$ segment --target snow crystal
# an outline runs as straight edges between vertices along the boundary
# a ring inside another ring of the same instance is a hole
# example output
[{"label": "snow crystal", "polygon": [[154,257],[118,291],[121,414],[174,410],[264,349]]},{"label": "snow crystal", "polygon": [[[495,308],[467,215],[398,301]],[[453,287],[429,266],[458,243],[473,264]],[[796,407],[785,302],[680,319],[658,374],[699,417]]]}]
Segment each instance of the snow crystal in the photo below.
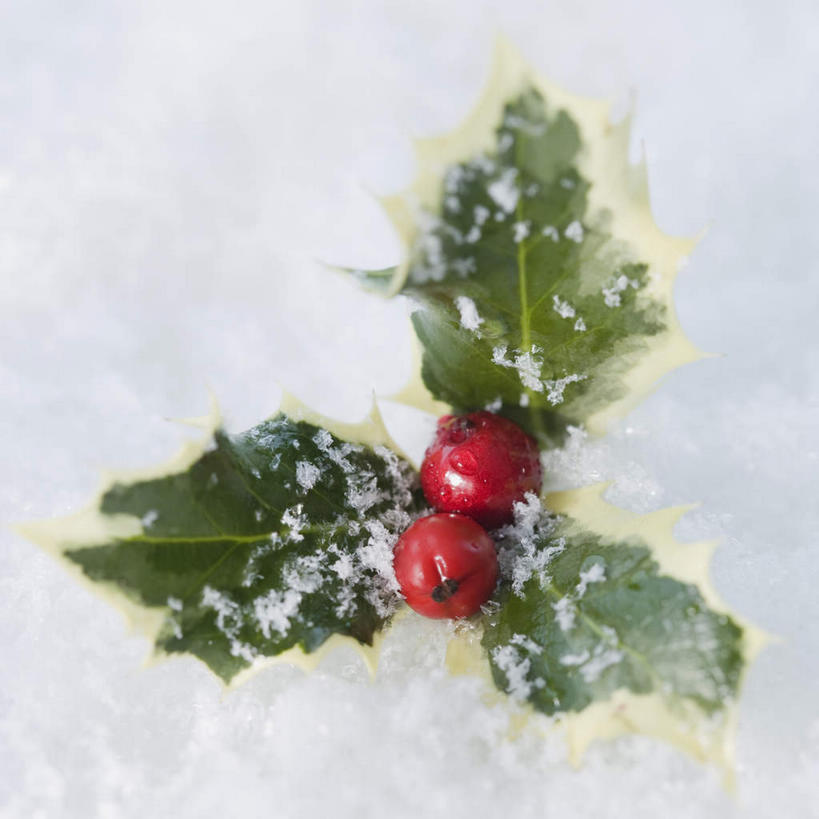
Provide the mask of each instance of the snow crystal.
[{"label": "snow crystal", "polygon": [[523,701],[528,698],[532,690],[532,683],[527,679],[531,666],[530,658],[521,658],[520,653],[514,645],[495,646],[491,653],[492,658],[497,666],[505,675],[507,679],[507,692],[516,700]]},{"label": "snow crystal", "polygon": [[501,396],[497,396],[496,398],[489,402],[485,406],[485,410],[493,413],[497,413],[501,409],[503,405],[503,401]]},{"label": "snow crystal", "polygon": [[380,616],[387,616],[392,612],[400,589],[393,568],[393,550],[398,537],[397,533],[390,532],[381,520],[367,520],[365,524],[370,534],[368,541],[356,550],[356,557],[362,567],[375,572],[375,583],[370,586],[365,595],[369,602],[371,602]]},{"label": "snow crystal", "polygon": [[[338,576],[340,580],[345,581],[349,580],[353,577],[355,568],[352,556],[346,553],[341,553],[336,546],[335,553],[339,557],[334,563],[330,565],[330,569]],[[332,546],[329,551],[333,552]]]},{"label": "snow crystal", "polygon": [[513,224],[513,230],[514,232],[513,239],[515,243],[520,243],[529,236],[531,227],[531,222],[527,220],[528,221],[518,221]]},{"label": "snow crystal", "polygon": [[282,573],[283,582],[286,587],[302,593],[311,593],[317,591],[324,581],[321,572],[321,567],[323,556],[313,555],[302,555],[291,559],[284,567]]},{"label": "snow crystal", "polygon": [[522,392],[519,398],[519,406],[524,407],[528,407],[530,403],[530,397],[528,393]]},{"label": "snow crystal", "polygon": [[635,289],[639,288],[639,281],[631,279],[624,275],[620,275],[602,289],[606,306],[611,307],[616,307],[621,305],[621,298],[620,294],[630,286]]},{"label": "snow crystal", "polygon": [[545,381],[541,389],[545,386],[547,400],[553,405],[557,405],[563,402],[565,389],[569,384],[583,381],[588,377],[584,374],[572,374],[559,379]]},{"label": "snow crystal", "polygon": [[445,206],[448,210],[456,213],[460,212],[461,206],[459,199],[455,196],[447,196],[445,200]]},{"label": "snow crystal", "polygon": [[467,258],[455,258],[451,263],[452,269],[459,275],[464,278],[471,274],[476,272],[477,268],[475,257],[469,257]]},{"label": "snow crystal", "polygon": [[620,662],[623,658],[623,653],[619,650],[615,648],[598,646],[593,653],[591,658],[579,668],[584,681],[588,683],[596,681],[605,669]]},{"label": "snow crystal", "polygon": [[512,146],[514,142],[514,138],[512,134],[508,132],[502,132],[498,140],[498,149],[501,153],[505,151]]},{"label": "snow crystal", "polygon": [[446,273],[446,259],[444,253],[442,239],[435,230],[441,226],[441,222],[429,220],[427,224],[422,224],[416,246],[416,262],[411,269],[413,281],[420,284],[429,281],[441,281]]},{"label": "snow crystal", "polygon": [[168,607],[175,611],[182,611],[183,604],[181,600],[175,597],[169,596],[167,599],[167,603]]},{"label": "snow crystal", "polygon": [[141,523],[144,529],[150,528],[156,521],[159,516],[159,512],[155,509],[151,509],[143,515],[141,519]]},{"label": "snow crystal", "polygon": [[542,229],[541,233],[546,237],[552,239],[552,241],[557,242],[559,241],[560,237],[559,233],[556,227],[548,225]]},{"label": "snow crystal", "polygon": [[564,596],[552,605],[559,626],[563,632],[567,632],[573,628],[576,616],[576,606],[569,596]]},{"label": "snow crystal", "polygon": [[591,650],[585,649],[577,654],[568,654],[561,657],[560,662],[564,665],[577,667],[584,681],[590,683],[596,681],[604,670],[621,661],[624,655],[618,647],[619,643],[616,632],[610,626],[601,626],[602,638]]},{"label": "snow crystal", "polygon": [[561,318],[571,318],[575,317],[576,313],[575,309],[566,301],[562,300],[556,293],[553,297],[553,308]]},{"label": "snow crystal", "polygon": [[584,239],[584,230],[582,225],[579,220],[574,220],[568,225],[564,231],[564,236],[572,241],[579,243]]},{"label": "snow crystal", "polygon": [[444,188],[447,193],[452,194],[457,193],[462,184],[467,179],[467,171],[462,165],[454,164],[447,168],[444,178]]},{"label": "snow crystal", "polygon": [[289,631],[291,624],[291,619],[297,615],[303,596],[299,590],[289,588],[282,591],[272,589],[265,594],[256,598],[254,602],[253,614],[256,622],[265,638],[270,639],[274,630],[281,636],[285,636]]},{"label": "snow crystal", "polygon": [[544,386],[540,379],[541,370],[543,363],[543,359],[539,354],[543,350],[534,344],[529,351],[515,353],[514,360],[507,358],[508,345],[499,345],[493,348],[492,362],[503,367],[516,369],[524,387],[539,392],[544,391]]},{"label": "snow crystal", "polygon": [[474,217],[476,226],[481,227],[486,222],[490,215],[490,210],[481,205],[476,205],[474,208]]},{"label": "snow crystal", "polygon": [[321,469],[314,464],[307,461],[299,461],[296,465],[296,479],[298,483],[304,491],[308,491],[313,488],[321,475]]},{"label": "snow crystal", "polygon": [[[511,584],[514,593],[519,596],[523,594],[523,587],[534,575],[543,586],[549,583],[548,568],[552,560],[565,550],[565,539],[551,537],[556,523],[543,507],[540,499],[535,493],[527,492],[523,501],[515,503],[513,507],[513,523],[502,528],[495,534],[499,540],[499,567],[502,574]],[[548,546],[543,546],[548,541]]]},{"label": "snow crystal", "polygon": [[363,473],[359,476],[349,476],[345,499],[346,503],[359,514],[363,514],[382,499],[383,495],[377,484],[377,477]]},{"label": "snow crystal", "polygon": [[321,429],[313,436],[313,441],[321,452],[325,455],[348,475],[355,471],[355,467],[348,457],[350,454],[361,452],[363,448],[359,445],[343,442],[333,447],[333,437],[327,430]]},{"label": "snow crystal", "polygon": [[603,563],[595,563],[587,570],[581,571],[579,575],[580,579],[575,592],[576,599],[582,598],[585,593],[589,584],[603,582],[605,579],[605,569]]},{"label": "snow crystal", "polygon": [[401,510],[410,503],[412,490],[415,483],[414,473],[408,463],[399,458],[390,448],[379,445],[375,445],[374,451],[384,462],[390,482],[392,493],[392,500],[396,505]]},{"label": "snow crystal", "polygon": [[575,189],[576,185],[574,180],[570,178],[562,178],[560,181],[560,185],[565,189]]},{"label": "snow crystal", "polygon": [[285,510],[282,515],[281,520],[283,524],[290,528],[288,539],[293,542],[300,542],[304,540],[304,536],[300,533],[307,525],[307,519],[303,512],[303,504],[297,504]]},{"label": "snow crystal", "polygon": [[516,180],[518,172],[516,168],[507,168],[501,173],[500,177],[489,185],[487,190],[493,201],[505,212],[510,213],[516,208],[519,196],[519,191],[517,187]]},{"label": "snow crystal", "polygon": [[458,296],[455,301],[456,306],[460,313],[460,320],[462,327],[473,332],[477,332],[484,320],[479,314],[474,301],[470,298],[466,296]]},{"label": "snow crystal", "polygon": [[574,325],[574,330],[578,332],[584,332],[587,328],[584,320],[582,317],[578,317]]},{"label": "snow crystal", "polygon": [[560,658],[560,662],[562,665],[573,666],[578,666],[586,662],[591,656],[590,652],[585,648],[583,651],[577,654],[568,654],[564,655]]},{"label": "snow crystal", "polygon": [[477,226],[472,226],[467,234],[466,233],[465,240],[466,242],[472,244],[476,243],[480,239],[482,234],[480,228]]},{"label": "snow crystal", "polygon": [[208,586],[204,586],[201,598],[201,605],[206,608],[212,608],[216,613],[216,626],[230,641],[230,651],[232,655],[240,657],[251,663],[256,658],[256,650],[238,638],[238,634],[243,624],[243,618],[241,609],[237,603],[224,594]]},{"label": "snow crystal", "polygon": [[529,637],[515,632],[509,640],[510,644],[522,647],[531,654],[540,655],[543,649]]}]

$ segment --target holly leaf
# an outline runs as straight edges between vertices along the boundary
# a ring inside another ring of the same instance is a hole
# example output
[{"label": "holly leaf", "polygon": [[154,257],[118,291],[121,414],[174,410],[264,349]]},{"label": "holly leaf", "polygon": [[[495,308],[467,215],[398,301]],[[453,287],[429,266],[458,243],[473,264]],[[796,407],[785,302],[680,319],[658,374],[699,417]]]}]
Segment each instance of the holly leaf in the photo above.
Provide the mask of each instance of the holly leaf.
[{"label": "holly leaf", "polygon": [[515,524],[498,533],[502,582],[484,622],[482,644],[488,655],[494,685],[540,713],[565,720],[576,758],[594,737],[634,730],[671,740],[701,759],[714,760],[730,772],[734,707],[743,673],[763,642],[763,634],[730,613],[711,587],[707,570],[713,543],[680,544],[672,537],[672,528],[685,509],[670,509],[641,516],[612,507],[600,498],[605,485],[551,495],[547,512],[533,494],[517,507]]},{"label": "holly leaf", "polygon": [[488,406],[518,422],[547,446],[559,441],[568,424],[583,425],[596,433],[632,406],[666,371],[701,356],[680,331],[672,303],[673,280],[693,241],[665,236],[656,226],[650,212],[644,162],[632,167],[628,162],[629,120],[612,126],[607,103],[575,97],[542,80],[505,41],[500,43],[493,71],[482,99],[460,127],[444,136],[416,141],[417,177],[407,191],[381,200],[405,246],[405,260],[392,270],[354,271],[364,286],[383,294],[408,296],[416,306],[411,320],[423,353],[412,383],[399,399],[426,409],[466,411]]},{"label": "holly leaf", "polygon": [[239,435],[227,435],[213,415],[204,441],[187,447],[172,463],[150,473],[116,477],[89,510],[71,518],[23,527],[26,535],[49,549],[130,615],[133,622],[153,641],[157,655],[193,654],[227,682],[267,658],[305,656],[341,639],[369,647],[401,601],[391,565],[394,542],[420,508],[415,472],[394,450],[377,413],[360,426],[339,425],[317,416],[288,398],[274,417]]}]

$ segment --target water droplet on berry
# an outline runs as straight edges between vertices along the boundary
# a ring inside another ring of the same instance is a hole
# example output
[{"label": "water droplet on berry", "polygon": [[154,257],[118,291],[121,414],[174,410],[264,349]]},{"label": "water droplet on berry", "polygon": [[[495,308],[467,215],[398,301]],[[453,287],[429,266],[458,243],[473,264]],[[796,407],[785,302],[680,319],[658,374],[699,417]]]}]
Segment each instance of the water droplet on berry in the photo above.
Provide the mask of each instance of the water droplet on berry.
[{"label": "water droplet on berry", "polygon": [[441,428],[444,431],[445,441],[450,444],[456,444],[463,443],[472,435],[475,425],[471,420],[462,416],[450,418]]},{"label": "water droplet on berry", "polygon": [[456,450],[451,457],[451,464],[458,472],[464,475],[473,475],[477,473],[478,469],[478,462],[476,457],[472,452],[465,450]]}]

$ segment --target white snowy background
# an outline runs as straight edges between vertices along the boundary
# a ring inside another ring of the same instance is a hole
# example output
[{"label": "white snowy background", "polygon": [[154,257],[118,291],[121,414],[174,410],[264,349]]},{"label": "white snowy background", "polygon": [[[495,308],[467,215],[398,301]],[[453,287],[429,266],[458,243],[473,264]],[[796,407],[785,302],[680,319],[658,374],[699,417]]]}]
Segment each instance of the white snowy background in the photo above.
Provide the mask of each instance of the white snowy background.
[{"label": "white snowy background", "polygon": [[[815,2],[646,2],[418,0],[412,2],[147,0],[124,2],[4,0],[0,4],[0,571],[0,812],[3,817],[495,817],[811,817],[819,815],[819,357],[817,353],[819,158],[819,11]],[[609,500],[638,511],[701,500],[677,528],[681,539],[722,538],[713,569],[717,589],[738,611],[783,639],[764,653],[747,678],[737,741],[739,794],[730,799],[714,772],[653,741],[636,738],[596,746],[578,772],[569,767],[560,741],[506,741],[504,711],[483,706],[477,682],[443,674],[443,630],[410,618],[390,640],[380,678],[371,686],[355,656],[338,653],[310,678],[287,666],[267,671],[227,697],[201,664],[186,658],[143,669],[148,643],[127,633],[122,618],[9,528],[16,521],[65,514],[85,504],[98,484],[100,467],[144,466],[168,457],[187,433],[164,419],[204,413],[211,387],[235,432],[270,414],[284,385],[321,410],[350,420],[365,414],[372,388],[385,394],[401,386],[410,366],[403,305],[381,302],[317,266],[315,259],[376,267],[396,260],[398,243],[370,194],[396,190],[412,177],[409,137],[451,128],[471,106],[486,76],[494,33],[507,33],[543,72],[574,92],[614,98],[623,112],[636,91],[635,156],[645,142],[657,220],[672,234],[709,230],[678,282],[681,323],[701,348],[726,354],[676,372],[605,440],[575,442],[553,459],[555,487],[613,479]]]}]

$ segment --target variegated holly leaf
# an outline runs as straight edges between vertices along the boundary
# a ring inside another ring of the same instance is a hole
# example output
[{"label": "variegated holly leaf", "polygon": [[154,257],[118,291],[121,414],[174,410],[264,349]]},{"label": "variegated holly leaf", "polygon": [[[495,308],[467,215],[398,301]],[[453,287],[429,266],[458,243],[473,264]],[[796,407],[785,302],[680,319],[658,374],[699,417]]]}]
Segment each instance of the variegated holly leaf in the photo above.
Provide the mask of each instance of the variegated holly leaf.
[{"label": "variegated holly leaf", "polygon": [[405,260],[391,271],[351,271],[364,286],[384,294],[405,294],[416,304],[411,319],[422,349],[421,368],[401,399],[439,412],[445,406],[461,411],[488,406],[517,421],[546,445],[556,441],[570,422],[598,431],[642,396],[663,373],[700,355],[680,331],[672,303],[672,284],[680,264],[694,242],[664,236],[650,214],[644,164],[633,166],[628,163],[629,122],[611,125],[608,104],[571,96],[539,78],[508,45],[502,42],[485,94],[463,124],[450,134],[416,142],[417,177],[408,190],[382,200],[405,245]]},{"label": "variegated holly leaf", "polygon": [[713,544],[680,544],[674,540],[671,528],[684,510],[672,509],[638,517],[601,501],[601,486],[549,496],[549,512],[533,494],[516,507],[516,523],[497,533],[503,580],[484,620],[482,643],[488,654],[493,680],[500,689],[544,714],[565,718],[576,745],[621,731],[641,731],[673,741],[701,758],[711,759],[729,769],[733,709],[746,665],[761,644],[762,635],[730,613],[711,588],[707,569]]},{"label": "variegated holly leaf", "polygon": [[394,450],[378,416],[357,427],[332,424],[288,400],[274,417],[239,435],[229,435],[215,423],[203,443],[189,447],[170,464],[148,474],[117,477],[89,510],[75,517],[26,527],[24,533],[53,552],[127,612],[152,640],[158,654],[192,654],[203,661],[226,682],[265,658],[314,653],[332,637],[347,637],[357,644],[369,646],[401,600],[392,569],[392,548],[396,539],[420,508],[415,472]]}]

